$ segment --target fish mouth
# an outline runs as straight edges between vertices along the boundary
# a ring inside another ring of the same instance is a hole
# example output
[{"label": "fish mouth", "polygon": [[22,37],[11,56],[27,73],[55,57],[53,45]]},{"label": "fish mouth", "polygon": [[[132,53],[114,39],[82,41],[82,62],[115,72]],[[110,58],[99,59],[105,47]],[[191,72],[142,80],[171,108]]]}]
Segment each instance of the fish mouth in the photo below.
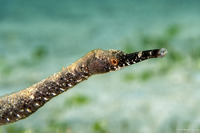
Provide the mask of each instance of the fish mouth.
[{"label": "fish mouth", "polygon": [[163,57],[168,53],[167,49],[163,48],[161,48],[158,53],[158,57],[162,58]]}]

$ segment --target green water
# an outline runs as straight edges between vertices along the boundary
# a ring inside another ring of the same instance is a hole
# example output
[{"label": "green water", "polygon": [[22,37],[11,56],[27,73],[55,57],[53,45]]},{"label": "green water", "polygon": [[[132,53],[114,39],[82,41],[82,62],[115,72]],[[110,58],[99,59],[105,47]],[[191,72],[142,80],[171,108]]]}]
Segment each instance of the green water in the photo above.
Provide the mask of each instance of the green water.
[{"label": "green water", "polygon": [[109,49],[116,49],[131,52],[164,47],[168,49],[168,54],[165,58],[146,61],[132,66],[120,71],[92,77],[63,94],[53,99],[31,116],[24,120],[8,125],[0,127],[0,133],[32,133],[36,132],[41,133],[131,133],[163,133],[176,132],[176,129],[198,129],[200,126],[199,114],[200,93],[199,89],[200,75],[200,26],[200,2],[197,0],[188,1],[173,0],[155,0],[151,1],[139,0],[112,0],[108,1],[86,0],[83,1],[79,0],[73,1],[65,0],[55,1],[51,0],[35,1],[17,0],[19,1],[6,1],[0,0],[0,96],[20,90],[29,86],[47,77],[52,74],[61,70],[63,66],[67,66],[88,52],[96,48]]}]

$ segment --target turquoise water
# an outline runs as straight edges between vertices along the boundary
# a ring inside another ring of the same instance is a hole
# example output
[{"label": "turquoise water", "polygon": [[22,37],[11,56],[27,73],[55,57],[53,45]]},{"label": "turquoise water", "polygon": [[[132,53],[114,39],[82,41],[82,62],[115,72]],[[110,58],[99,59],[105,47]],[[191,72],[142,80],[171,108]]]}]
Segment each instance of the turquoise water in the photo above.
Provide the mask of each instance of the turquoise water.
[{"label": "turquoise water", "polygon": [[63,66],[67,66],[88,52],[96,48],[109,49],[116,49],[128,52],[165,47],[169,52],[165,58],[146,61],[135,65],[120,71],[102,75],[94,76],[65,93],[53,99],[33,115],[26,119],[12,124],[0,127],[0,132],[4,133],[17,132],[48,132],[86,133],[90,132],[99,133],[127,133],[138,132],[159,133],[176,132],[176,129],[181,129],[186,128],[195,129],[200,127],[199,112],[199,108],[200,94],[199,90],[200,74],[200,61],[199,57],[200,45],[200,29],[199,25],[200,21],[200,2],[197,0],[190,1],[170,0],[156,0],[150,1],[140,0],[113,1],[115,0],[105,1],[90,0],[64,1],[31,1],[20,0],[16,1],[0,1],[0,96],[20,90],[29,86],[47,77],[52,74],[61,70]]}]

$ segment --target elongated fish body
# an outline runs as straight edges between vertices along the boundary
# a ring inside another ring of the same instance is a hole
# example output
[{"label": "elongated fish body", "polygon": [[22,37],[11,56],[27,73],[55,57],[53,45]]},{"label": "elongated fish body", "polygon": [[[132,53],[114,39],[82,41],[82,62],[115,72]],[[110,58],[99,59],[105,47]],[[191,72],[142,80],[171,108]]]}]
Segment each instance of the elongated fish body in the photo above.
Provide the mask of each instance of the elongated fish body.
[{"label": "elongated fish body", "polygon": [[97,74],[101,74],[121,69],[132,64],[134,64],[150,58],[156,58],[166,56],[167,50],[163,48],[161,49],[157,49],[138,52],[132,53],[127,54],[121,51],[113,50],[107,50],[107,51],[99,49],[94,50],[90,52],[72,64],[65,68],[61,71],[25,89],[15,93],[8,95],[6,95],[0,98],[0,125],[2,125],[18,121],[27,117],[34,113],[36,111],[52,98],[60,94],[73,87],[77,84],[87,79],[91,76]]}]

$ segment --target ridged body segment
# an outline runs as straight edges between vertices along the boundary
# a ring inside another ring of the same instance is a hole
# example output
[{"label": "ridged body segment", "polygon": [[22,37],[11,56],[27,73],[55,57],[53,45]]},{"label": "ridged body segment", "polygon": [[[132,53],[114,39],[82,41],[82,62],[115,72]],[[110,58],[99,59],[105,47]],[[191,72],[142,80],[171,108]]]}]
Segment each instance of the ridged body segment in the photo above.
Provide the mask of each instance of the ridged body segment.
[{"label": "ridged body segment", "polygon": [[47,102],[54,97],[71,88],[80,82],[87,79],[90,75],[86,70],[81,69],[78,71],[75,69],[72,71],[69,70],[74,66],[72,65],[60,72],[55,74],[44,80],[30,87],[15,93],[9,95],[3,96],[5,97],[0,98],[0,125],[13,122],[27,117],[33,113],[41,107]]}]

